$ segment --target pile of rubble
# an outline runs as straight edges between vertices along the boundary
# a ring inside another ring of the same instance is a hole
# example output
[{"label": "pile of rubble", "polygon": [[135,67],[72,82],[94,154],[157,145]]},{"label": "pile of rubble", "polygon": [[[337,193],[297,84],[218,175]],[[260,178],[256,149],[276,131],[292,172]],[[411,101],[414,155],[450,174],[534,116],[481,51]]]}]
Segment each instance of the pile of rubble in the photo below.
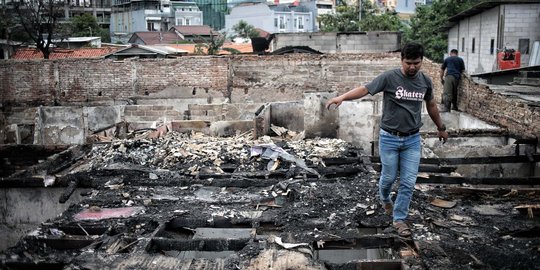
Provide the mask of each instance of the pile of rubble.
[{"label": "pile of rubble", "polygon": [[[271,170],[291,166],[298,166],[307,170],[311,167],[325,166],[323,159],[342,156],[348,150],[346,141],[338,139],[321,138],[300,140],[287,140],[276,137],[263,136],[257,139],[252,139],[250,134],[242,134],[234,137],[220,138],[207,136],[201,133],[187,133],[169,132],[163,136],[151,139],[142,136],[132,139],[116,139],[107,144],[96,144],[87,157],[90,162],[88,170],[103,169],[114,164],[121,163],[134,164],[157,169],[175,170],[186,175],[196,175],[203,168],[212,170],[216,173],[223,173],[222,167],[233,167],[236,172],[244,172],[257,171],[266,169]],[[289,163],[280,162],[285,160]]]}]

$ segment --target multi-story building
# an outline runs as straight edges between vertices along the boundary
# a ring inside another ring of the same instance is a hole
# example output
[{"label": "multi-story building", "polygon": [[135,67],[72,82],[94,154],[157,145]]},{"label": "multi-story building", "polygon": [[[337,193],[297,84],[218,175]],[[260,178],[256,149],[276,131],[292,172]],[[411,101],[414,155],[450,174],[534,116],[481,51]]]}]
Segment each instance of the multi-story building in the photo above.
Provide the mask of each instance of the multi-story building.
[{"label": "multi-story building", "polygon": [[64,7],[64,16],[63,20],[68,20],[72,17],[81,15],[86,13],[90,13],[95,17],[98,23],[101,27],[106,29],[109,28],[111,11],[111,0],[66,0],[66,4]]},{"label": "multi-story building", "polygon": [[225,28],[227,32],[231,32],[233,26],[237,24],[242,20],[253,26],[264,30],[270,33],[274,33],[285,32],[289,33],[296,32],[312,32],[316,30],[315,25],[316,7],[315,2],[301,2],[296,5],[281,4],[277,5],[268,5],[264,3],[240,5],[232,8],[230,14],[225,17]]},{"label": "multi-story building", "polygon": [[[65,0],[63,8],[63,16],[59,18],[59,23],[65,23],[69,21],[72,17],[77,16],[88,13],[93,15],[96,19],[98,23],[102,28],[107,29],[109,28],[111,12],[111,0]],[[19,0],[0,0],[0,7],[4,8],[9,12],[14,12],[12,3],[13,3]]]},{"label": "multi-story building", "polygon": [[155,31],[168,31],[172,26],[179,25],[202,25],[203,22],[202,13],[195,2],[187,1],[151,0],[113,0],[112,6],[111,23],[110,29],[112,42],[126,42],[134,32]]},{"label": "multi-story building", "polygon": [[174,13],[174,25],[203,25],[203,12],[200,10],[195,2],[188,2],[174,1],[170,3],[172,6],[172,10]]}]

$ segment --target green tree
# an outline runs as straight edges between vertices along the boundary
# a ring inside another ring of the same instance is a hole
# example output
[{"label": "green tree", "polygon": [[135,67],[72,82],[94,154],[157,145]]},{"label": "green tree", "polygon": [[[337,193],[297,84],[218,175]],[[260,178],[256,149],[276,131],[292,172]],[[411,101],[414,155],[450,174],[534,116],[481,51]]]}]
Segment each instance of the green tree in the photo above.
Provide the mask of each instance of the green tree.
[{"label": "green tree", "polygon": [[360,21],[360,30],[365,31],[400,31],[404,29],[404,27],[400,19],[395,12],[386,12],[379,15],[380,14],[371,13],[367,14],[365,18]]},{"label": "green tree", "polygon": [[318,16],[319,23],[319,27],[322,32],[337,32],[366,31],[398,31],[402,29],[402,24],[400,19],[395,12],[385,11],[379,10],[372,5],[370,1],[362,0],[361,15],[358,11],[359,6],[337,6],[335,14],[326,14]]},{"label": "green tree", "polygon": [[245,21],[241,20],[237,23],[239,24],[234,25],[232,29],[233,29],[236,34],[236,36],[244,38],[252,38],[259,37],[259,33],[255,28],[254,26],[249,24]]},{"label": "green tree", "polygon": [[[199,35],[199,39],[201,39],[205,41],[204,43],[200,43],[195,46],[194,54],[203,55],[205,54],[210,55],[217,55],[222,50],[228,51],[232,54],[238,54],[241,52],[233,48],[225,48],[223,47],[225,40],[225,36],[216,35],[212,34],[211,36],[210,34],[210,39],[206,39],[200,36]],[[206,48],[206,54],[204,49],[202,48]]]},{"label": "green tree", "polygon": [[417,7],[416,12],[411,18],[411,28],[406,32],[404,41],[414,41],[424,45],[426,57],[437,62],[442,62],[444,53],[447,51],[447,34],[445,31],[441,31],[440,28],[446,24],[449,18],[470,7],[479,1],[467,0],[435,0],[432,5],[421,6]]},{"label": "green tree", "polygon": [[14,6],[16,16],[15,21],[16,25],[20,25],[23,30],[26,34],[35,44],[37,49],[41,51],[45,59],[49,59],[50,51],[49,49],[58,24],[58,19],[63,15],[62,8],[65,3],[61,0],[27,0],[25,1],[16,1],[12,2]]},{"label": "green tree", "polygon": [[344,5],[342,6],[336,6],[336,14],[323,14],[318,17],[319,27],[320,31],[325,32],[347,32],[358,31],[359,27],[358,18],[358,7],[354,6],[348,6]]},{"label": "green tree", "polygon": [[110,42],[110,36],[107,30],[100,27],[95,17],[88,13],[79,16],[75,16],[71,18],[71,27],[72,35],[76,37],[97,36],[101,37],[103,42]]}]

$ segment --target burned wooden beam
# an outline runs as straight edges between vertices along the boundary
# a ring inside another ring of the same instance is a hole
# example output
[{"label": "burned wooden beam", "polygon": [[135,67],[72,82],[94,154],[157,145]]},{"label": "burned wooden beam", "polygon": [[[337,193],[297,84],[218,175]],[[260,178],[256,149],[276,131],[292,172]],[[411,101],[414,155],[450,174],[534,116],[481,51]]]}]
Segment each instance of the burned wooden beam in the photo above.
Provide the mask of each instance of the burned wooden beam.
[{"label": "burned wooden beam", "polygon": [[373,270],[375,269],[380,270],[401,270],[406,269],[401,260],[372,260],[368,261],[352,261],[342,264],[328,262],[324,264],[330,270],[356,270],[360,269]]},{"label": "burned wooden beam", "polygon": [[45,187],[44,179],[40,177],[9,177],[7,178],[0,178],[0,188],[28,188]]},{"label": "burned wooden beam", "polygon": [[85,247],[93,243],[93,242],[97,240],[87,236],[77,236],[70,235],[66,236],[53,236],[39,237],[35,237],[35,241],[41,242],[54,249],[61,250],[80,249]]},{"label": "burned wooden beam", "polygon": [[324,158],[322,159],[325,165],[328,166],[345,165],[352,164],[356,164],[361,163],[361,159],[360,159],[357,157],[339,157],[335,158]]},{"label": "burned wooden beam", "polygon": [[485,185],[540,185],[540,177],[484,177],[486,178],[478,177],[459,177],[455,176],[435,175],[430,175],[429,178],[422,177],[418,177],[416,183],[423,184],[462,184]]},{"label": "burned wooden beam", "polygon": [[330,249],[361,248],[367,249],[372,248],[387,248],[394,247],[397,245],[401,245],[401,241],[397,241],[393,236],[389,235],[365,235],[360,237],[349,239],[351,238],[324,240],[324,246],[321,248],[317,248],[317,242],[314,242],[313,245],[315,249]]},{"label": "burned wooden beam", "polygon": [[60,204],[61,203],[65,203],[73,193],[76,189],[78,186],[80,181],[79,178],[73,177],[71,175],[70,180],[70,181],[67,187],[61,195],[59,199]]},{"label": "burned wooden beam", "polygon": [[[435,164],[421,164],[419,168],[419,172],[436,173],[450,173],[455,171],[456,167],[443,166],[439,166]],[[372,166],[378,172],[382,171],[381,170],[381,164],[375,162]]]},{"label": "burned wooden beam", "polygon": [[57,154],[52,155],[45,161],[36,165],[32,166],[26,170],[15,174],[11,177],[28,177],[39,174],[43,172],[50,175],[57,173],[67,168],[73,164],[85,155],[91,150],[92,146],[90,145],[76,145],[78,146],[73,146],[68,149]]},{"label": "burned wooden beam", "polygon": [[244,248],[248,243],[251,239],[195,239],[191,240],[177,239],[170,239],[166,238],[156,237],[151,240],[152,249],[158,251],[174,250],[181,251],[238,251]]},{"label": "burned wooden beam", "polygon": [[[513,155],[509,156],[501,156],[479,157],[453,158],[421,158],[420,163],[423,164],[448,165],[453,165],[476,164],[486,164],[509,163],[521,163],[540,162],[540,154],[532,154],[530,155],[521,155],[517,156]],[[376,156],[370,158],[373,163],[380,163],[380,157]]]}]

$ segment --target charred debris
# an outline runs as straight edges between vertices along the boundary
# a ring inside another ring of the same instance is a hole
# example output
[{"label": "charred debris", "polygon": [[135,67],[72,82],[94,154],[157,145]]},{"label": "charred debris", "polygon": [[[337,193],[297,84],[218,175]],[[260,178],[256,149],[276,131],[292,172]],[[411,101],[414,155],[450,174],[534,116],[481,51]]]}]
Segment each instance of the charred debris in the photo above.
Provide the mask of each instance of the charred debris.
[{"label": "charred debris", "polygon": [[167,129],[139,131],[126,138],[96,137],[93,144],[73,146],[37,165],[2,179],[4,188],[21,182],[33,187],[63,187],[63,192],[58,200],[62,203],[75,193],[85,196],[83,200],[70,206],[61,216],[47,221],[20,240],[18,244],[0,255],[1,269],[384,269],[540,269],[540,224],[539,220],[540,190],[533,184],[473,185],[469,183],[445,184],[426,181],[417,184],[410,210],[410,224],[414,235],[409,239],[399,238],[390,226],[391,220],[379,205],[377,197],[378,174],[370,156],[360,149],[342,140],[325,138],[305,139],[303,134],[273,126],[275,137],[264,136],[253,140],[251,132],[225,138],[211,137],[198,133],[170,133]]}]

